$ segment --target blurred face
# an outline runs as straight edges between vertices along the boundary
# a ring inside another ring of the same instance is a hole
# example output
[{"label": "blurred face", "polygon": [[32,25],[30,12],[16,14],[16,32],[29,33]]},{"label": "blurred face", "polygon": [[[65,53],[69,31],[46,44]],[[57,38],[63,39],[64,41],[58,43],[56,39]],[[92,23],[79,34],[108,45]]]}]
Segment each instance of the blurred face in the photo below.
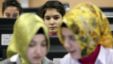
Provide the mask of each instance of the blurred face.
[{"label": "blurred face", "polygon": [[15,17],[19,16],[19,11],[16,7],[12,6],[10,6],[5,9],[3,14],[4,18],[17,18]]},{"label": "blurred face", "polygon": [[46,56],[47,52],[47,43],[44,35],[42,34],[38,34],[34,36],[30,44],[29,45],[27,52],[27,56],[29,60],[31,63],[32,64],[41,64],[42,61],[45,56]]},{"label": "blurred face", "polygon": [[57,29],[59,24],[62,20],[62,17],[60,13],[55,9],[49,8],[51,9],[47,9],[44,16],[44,20],[49,29],[50,34],[52,31],[52,33],[57,32]]},{"label": "blurred face", "polygon": [[79,59],[81,56],[80,46],[79,43],[78,44],[75,38],[73,33],[67,28],[63,27],[62,30],[62,37],[64,42],[64,46],[67,51],[71,54],[72,58],[77,59]]}]

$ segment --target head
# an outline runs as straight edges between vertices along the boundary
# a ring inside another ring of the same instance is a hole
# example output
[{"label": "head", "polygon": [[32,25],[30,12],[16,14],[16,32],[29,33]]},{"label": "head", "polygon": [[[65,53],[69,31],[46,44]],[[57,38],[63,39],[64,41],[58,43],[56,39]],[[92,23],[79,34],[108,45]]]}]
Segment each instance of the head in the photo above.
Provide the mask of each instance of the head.
[{"label": "head", "polygon": [[[66,26],[67,24],[68,29],[70,29],[70,30],[73,34],[73,35],[76,39],[75,43],[78,43],[80,47],[79,47],[81,51],[81,56],[86,56],[93,52],[96,46],[99,45],[105,45],[103,40],[103,43],[100,42],[102,42],[101,38],[102,39],[101,29],[99,29],[103,27],[102,26],[106,25],[101,22],[106,22],[108,25],[108,21],[104,20],[100,20],[103,18],[105,19],[105,17],[99,17],[102,16],[102,15],[97,16],[97,10],[94,14],[94,12],[92,12],[92,8],[87,7],[87,6],[85,8],[85,5],[90,5],[91,6],[93,7],[94,5],[86,3],[85,4],[84,6],[82,3],[82,5],[80,4],[75,6],[75,8],[71,9],[69,12],[68,11],[64,17],[64,19],[63,23],[62,22],[59,28],[58,35],[61,42],[64,46],[66,49],[65,42],[66,39],[64,39],[62,23],[63,24],[64,22]],[[109,34],[107,35],[111,36],[109,30],[110,29],[107,29]],[[100,12],[98,10],[98,15]],[[105,26],[108,28],[109,28],[109,26]],[[111,46],[112,44],[111,42],[111,44],[108,42]],[[97,6],[96,9],[98,9]],[[68,33],[66,31],[64,32]],[[79,46],[76,44],[75,44],[75,45]],[[65,34],[67,35],[69,34]],[[102,14],[102,11],[101,13]]]},{"label": "head", "polygon": [[[75,18],[78,19],[78,17],[74,17],[75,16],[71,17],[69,17],[71,16],[67,17],[68,13],[65,18],[65,16],[64,15],[64,20],[60,25],[58,32],[58,36],[60,41],[61,41],[61,43],[67,51],[71,54],[72,58],[77,59],[79,59],[83,56],[87,56],[85,55],[89,54],[90,51],[88,50],[93,50],[96,44],[94,42],[91,37],[91,35],[90,37],[86,30],[84,30],[85,28],[85,24],[81,22],[74,22],[76,21],[80,21],[78,20],[74,20]],[[76,15],[78,16],[78,14]]]},{"label": "head", "polygon": [[80,45],[77,40],[75,36],[74,35],[74,34],[70,28],[65,24],[67,23],[63,23],[61,26],[61,33],[62,43],[65,49],[70,53],[73,58],[77,59],[81,58],[81,52]]},{"label": "head", "polygon": [[41,63],[45,57],[48,51],[49,45],[49,41],[48,37],[47,33],[48,35],[48,30],[40,17],[35,14],[29,13],[24,13],[26,14],[22,14],[19,18],[18,17],[14,26],[14,30],[12,38],[10,43],[9,46],[14,43],[15,44],[14,48],[15,47],[17,51],[15,52],[20,55],[21,63],[22,64],[34,64]]},{"label": "head", "polygon": [[42,15],[41,15],[44,21],[49,29],[49,32],[52,33],[56,33],[57,31],[58,26],[61,21],[62,23],[62,19],[65,13],[64,5],[60,2],[58,1],[48,1],[42,6],[41,10],[42,14],[41,12]]},{"label": "head", "polygon": [[29,60],[31,64],[41,64],[42,61],[43,63],[43,60],[45,57],[48,51],[48,46],[47,37],[46,37],[44,32],[42,28],[40,28],[38,32],[37,31],[36,35],[34,35],[31,41],[28,46],[27,53],[28,60]]},{"label": "head", "polygon": [[22,8],[19,2],[15,0],[6,0],[3,2],[2,9],[2,14],[4,18],[17,18],[22,12]]}]

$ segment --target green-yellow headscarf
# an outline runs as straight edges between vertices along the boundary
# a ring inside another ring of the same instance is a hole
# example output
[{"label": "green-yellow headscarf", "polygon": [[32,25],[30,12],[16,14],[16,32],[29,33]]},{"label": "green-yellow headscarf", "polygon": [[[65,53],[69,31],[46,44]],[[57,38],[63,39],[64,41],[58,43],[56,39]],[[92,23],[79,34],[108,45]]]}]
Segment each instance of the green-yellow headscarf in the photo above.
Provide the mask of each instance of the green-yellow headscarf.
[{"label": "green-yellow headscarf", "polygon": [[75,38],[79,41],[78,42],[81,46],[81,48],[83,55],[87,55],[93,52],[96,46],[97,45],[99,44],[105,47],[112,47],[113,43],[111,31],[109,25],[109,23],[107,19],[98,7],[92,4],[86,3],[82,3],[75,6],[75,7],[68,11],[64,17],[64,19],[59,28],[58,33],[59,38],[62,44],[64,43],[63,40],[61,32],[62,24],[65,24],[75,35],[74,34]]},{"label": "green-yellow headscarf", "polygon": [[47,40],[48,46],[48,48],[50,44],[49,43],[48,34],[48,30],[45,25],[41,18],[35,14],[33,13],[24,13],[26,14],[22,14],[19,18],[18,17],[15,24],[14,25],[14,30],[12,38],[8,47],[7,53],[8,57],[10,57],[15,54],[19,54],[21,59],[21,64],[29,64],[29,62],[27,58],[26,53],[28,46],[32,39],[34,35],[38,32],[40,28],[43,29],[45,35],[48,41]]}]

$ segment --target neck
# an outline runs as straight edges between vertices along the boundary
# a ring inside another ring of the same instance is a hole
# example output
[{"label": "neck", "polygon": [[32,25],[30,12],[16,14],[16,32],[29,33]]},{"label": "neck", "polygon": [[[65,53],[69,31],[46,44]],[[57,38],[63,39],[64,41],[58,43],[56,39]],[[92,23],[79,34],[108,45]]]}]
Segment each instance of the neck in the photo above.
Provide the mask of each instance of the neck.
[{"label": "neck", "polygon": [[40,62],[38,63],[30,63],[33,64],[43,64]]},{"label": "neck", "polygon": [[81,54],[78,52],[73,52],[75,53],[70,53],[71,57],[76,60],[80,59],[81,58]]},{"label": "neck", "polygon": [[49,36],[57,36],[57,32],[49,32]]}]

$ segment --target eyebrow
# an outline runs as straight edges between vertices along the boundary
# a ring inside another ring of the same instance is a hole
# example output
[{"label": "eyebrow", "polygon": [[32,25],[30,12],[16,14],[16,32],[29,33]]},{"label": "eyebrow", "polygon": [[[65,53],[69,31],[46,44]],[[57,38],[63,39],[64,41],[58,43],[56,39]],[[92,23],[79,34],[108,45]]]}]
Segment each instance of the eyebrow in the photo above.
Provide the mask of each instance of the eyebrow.
[{"label": "eyebrow", "polygon": [[[43,42],[47,42],[47,40],[45,39],[43,40],[41,41]],[[31,42],[37,43],[39,43],[33,40],[31,40]]]},{"label": "eyebrow", "polygon": [[60,16],[58,15],[45,15],[45,17],[57,16]]}]

